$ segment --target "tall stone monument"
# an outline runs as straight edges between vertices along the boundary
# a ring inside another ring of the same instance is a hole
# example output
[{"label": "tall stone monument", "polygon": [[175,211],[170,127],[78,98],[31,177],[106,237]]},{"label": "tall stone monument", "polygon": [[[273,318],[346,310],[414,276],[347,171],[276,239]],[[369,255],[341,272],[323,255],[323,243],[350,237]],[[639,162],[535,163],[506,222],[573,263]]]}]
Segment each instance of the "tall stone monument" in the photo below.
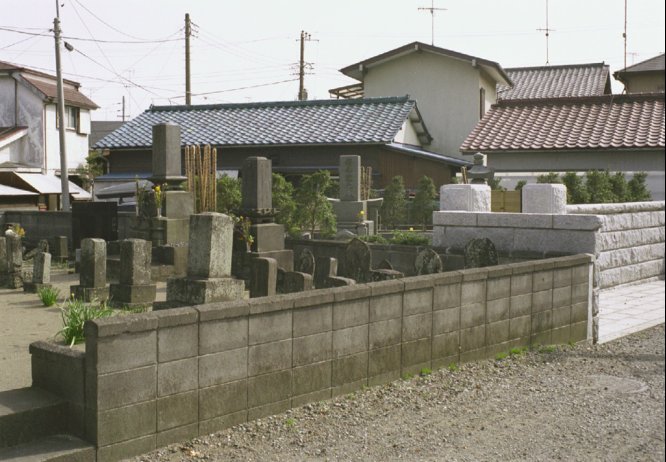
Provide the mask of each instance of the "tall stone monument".
[{"label": "tall stone monument", "polygon": [[86,238],[81,241],[80,284],[71,286],[70,291],[76,298],[88,302],[96,301],[100,302],[108,300],[109,294],[109,288],[106,283],[106,243],[103,239],[93,238]]},{"label": "tall stone monument", "polygon": [[190,233],[188,255],[187,277],[178,278],[168,278],[167,283],[167,301],[174,301],[179,303],[200,304],[246,298],[244,281],[231,276],[233,228],[234,224],[230,216],[218,213],[209,212],[190,216]]},{"label": "tall stone monument", "polygon": [[375,234],[374,222],[368,219],[368,201],[361,198],[361,157],[356,155],[341,155],[339,161],[339,169],[340,195],[339,200],[330,200],[335,214],[336,214],[338,231],[347,230],[359,235],[364,235]]},{"label": "tall stone monument", "polygon": [[33,258],[33,269],[32,280],[29,282],[24,282],[24,292],[34,293],[38,293],[40,289],[44,288],[53,287],[50,283],[50,278],[51,262],[52,258],[50,253],[38,251]]},{"label": "tall stone monument", "polygon": [[6,241],[6,259],[7,265],[6,282],[6,286],[13,289],[23,288],[22,263],[23,265],[22,242],[21,238],[17,235],[8,235],[5,237]]},{"label": "tall stone monument", "polygon": [[139,239],[127,239],[119,242],[120,254],[120,261],[119,280],[118,284],[111,284],[110,289],[111,301],[114,305],[130,307],[151,305],[155,301],[156,287],[151,280],[151,262],[152,250],[150,242]]}]

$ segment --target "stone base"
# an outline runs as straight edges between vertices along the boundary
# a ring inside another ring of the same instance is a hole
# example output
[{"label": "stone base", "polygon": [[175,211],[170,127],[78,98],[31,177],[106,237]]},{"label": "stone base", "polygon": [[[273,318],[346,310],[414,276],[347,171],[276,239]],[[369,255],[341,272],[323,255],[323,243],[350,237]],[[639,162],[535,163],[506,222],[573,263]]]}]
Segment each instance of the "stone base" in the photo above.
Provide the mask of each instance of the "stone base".
[{"label": "stone base", "polygon": [[192,193],[185,191],[164,191],[164,202],[165,216],[169,218],[185,218],[189,225],[189,216],[195,213],[194,210],[194,202]]},{"label": "stone base", "polygon": [[362,218],[367,215],[367,206],[366,201],[330,201],[338,222],[357,222]]},{"label": "stone base", "polygon": [[522,190],[522,213],[529,213],[560,214],[566,214],[567,196],[567,190],[565,185],[559,184],[526,184]]},{"label": "stone base", "polygon": [[43,288],[49,288],[53,287],[52,284],[48,283],[25,282],[23,285],[24,292],[29,293],[37,293]]},{"label": "stone base", "polygon": [[483,184],[447,184],[440,187],[440,210],[478,212],[491,212],[491,191],[490,186]]},{"label": "stone base", "polygon": [[254,242],[251,249],[256,252],[278,251],[284,249],[284,226],[276,223],[266,223],[264,224],[259,224],[251,225],[250,230],[251,233],[254,238]]},{"label": "stone base", "polygon": [[245,290],[245,284],[243,280],[230,278],[201,279],[181,278],[171,278],[167,280],[167,301],[174,301],[182,303],[201,304],[222,301],[226,301],[249,298]]},{"label": "stone base", "polygon": [[6,287],[12,289],[18,289],[22,288],[24,284],[22,274],[17,272],[18,273],[5,273],[2,277],[1,286]]},{"label": "stone base", "polygon": [[338,222],[337,227],[338,231],[343,230],[347,230],[355,234],[360,236],[365,235],[375,235],[374,225],[374,221],[365,220],[361,222],[357,221],[349,222]]},{"label": "stone base", "polygon": [[278,264],[278,267],[283,269],[286,271],[293,271],[294,265],[293,267],[294,262],[293,251],[291,250],[274,250],[276,251],[253,252],[249,253],[250,258],[271,258],[276,260]]},{"label": "stone base", "polygon": [[133,285],[111,284],[110,289],[110,303],[114,306],[126,306],[131,307],[151,304],[155,301],[156,293],[156,286],[152,284],[148,285]]},{"label": "stone base", "polygon": [[74,298],[83,300],[83,301],[88,303],[93,302],[104,302],[108,300],[109,296],[109,288],[108,286],[96,288],[84,287],[79,285],[70,286],[70,291],[74,296]]}]

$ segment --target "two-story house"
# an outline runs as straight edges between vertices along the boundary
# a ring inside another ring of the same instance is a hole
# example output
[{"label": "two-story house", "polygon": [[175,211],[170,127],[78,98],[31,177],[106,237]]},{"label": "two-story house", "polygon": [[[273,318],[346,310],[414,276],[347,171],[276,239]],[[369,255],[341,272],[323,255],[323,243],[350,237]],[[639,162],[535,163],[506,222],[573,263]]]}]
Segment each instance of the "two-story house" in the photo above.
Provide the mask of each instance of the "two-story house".
[{"label": "two-story house", "polygon": [[[56,175],[60,175],[59,119],[57,115],[57,81],[55,76],[10,63],[0,61],[0,184],[39,193],[40,208],[55,209],[54,197],[60,192]],[[64,79],[65,118],[68,176],[75,174],[75,169],[84,163],[89,151],[88,144],[91,122],[91,111],[99,107],[81,92],[79,83]],[[74,185],[70,189],[74,199],[80,199],[87,195]]]},{"label": "two-story house", "polygon": [[629,94],[640,93],[663,93],[665,90],[665,56],[662,52],[662,54],[617,71],[613,75],[615,79],[623,83],[625,87],[625,93]]}]

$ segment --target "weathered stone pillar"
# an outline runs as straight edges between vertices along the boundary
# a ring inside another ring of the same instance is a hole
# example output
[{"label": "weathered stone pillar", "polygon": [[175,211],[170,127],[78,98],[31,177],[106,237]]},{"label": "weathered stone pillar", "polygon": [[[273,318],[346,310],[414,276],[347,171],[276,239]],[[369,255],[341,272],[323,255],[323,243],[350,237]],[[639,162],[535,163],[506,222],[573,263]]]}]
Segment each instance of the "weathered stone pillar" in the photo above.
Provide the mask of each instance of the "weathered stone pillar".
[{"label": "weathered stone pillar", "polygon": [[23,288],[22,265],[23,261],[22,250],[22,241],[20,237],[16,235],[6,236],[6,247],[7,269],[7,287],[14,289]]},{"label": "weathered stone pillar", "polygon": [[120,260],[119,283],[110,285],[111,302],[115,305],[131,307],[152,305],[156,295],[156,287],[151,280],[151,264],[152,246],[150,242],[139,239],[128,239],[120,242]]},{"label": "weathered stone pillar", "polygon": [[80,284],[71,286],[71,292],[75,298],[81,299],[86,302],[99,301],[99,302],[106,301],[109,296],[109,288],[106,284],[106,243],[103,239],[91,238],[81,240]]},{"label": "weathered stone pillar", "polygon": [[0,287],[4,287],[7,282],[7,272],[8,268],[7,253],[7,242],[5,236],[0,236]]},{"label": "weathered stone pillar", "polygon": [[57,236],[52,239],[50,245],[52,257],[55,261],[62,263],[67,262],[69,257],[68,246],[68,238],[65,236]]},{"label": "weathered stone pillar", "polygon": [[356,155],[342,155],[339,159],[339,178],[340,185],[339,200],[330,200],[337,219],[337,225],[338,231],[343,230],[347,230],[359,235],[368,234],[374,234],[374,222],[368,219],[367,201],[361,199],[361,157]]},{"label": "weathered stone pillar", "polygon": [[447,184],[440,187],[440,211],[447,211],[491,212],[491,187],[485,184]]},{"label": "weathered stone pillar", "polygon": [[51,254],[46,252],[38,252],[34,255],[32,281],[24,283],[24,292],[38,293],[40,289],[47,287],[52,287],[50,280],[51,262],[52,258]]},{"label": "weathered stone pillar", "polygon": [[526,184],[522,189],[522,212],[525,213],[565,214],[566,214],[567,194],[567,189],[565,185],[561,184]]},{"label": "weathered stone pillar", "polygon": [[254,258],[251,263],[250,296],[252,298],[256,297],[271,296],[276,294],[277,274],[278,265],[276,260],[271,258]]}]

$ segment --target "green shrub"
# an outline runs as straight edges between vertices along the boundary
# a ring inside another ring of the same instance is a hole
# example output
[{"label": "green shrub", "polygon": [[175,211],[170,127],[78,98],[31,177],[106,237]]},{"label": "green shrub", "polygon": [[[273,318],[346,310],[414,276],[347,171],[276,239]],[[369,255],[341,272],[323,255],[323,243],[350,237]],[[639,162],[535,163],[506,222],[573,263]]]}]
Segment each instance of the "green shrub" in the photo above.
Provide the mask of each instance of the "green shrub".
[{"label": "green shrub", "polygon": [[277,211],[275,218],[276,222],[285,226],[285,230],[292,235],[296,230],[294,223],[294,216],[296,205],[294,198],[294,190],[293,185],[289,182],[281,175],[277,173],[272,173],[272,202],[273,206]]},{"label": "green shrub", "polygon": [[502,191],[506,191],[505,187],[501,185],[502,179],[503,178],[496,177],[492,177],[494,178],[488,180],[488,184],[492,190]]},{"label": "green shrub", "polygon": [[113,314],[113,310],[106,308],[105,304],[86,303],[79,299],[71,298],[65,302],[65,306],[61,307],[61,315],[63,323],[63,329],[56,334],[61,336],[65,342],[71,346],[75,344],[80,343],[85,340],[84,331],[84,325],[85,321],[111,316]]},{"label": "green shrub", "polygon": [[636,172],[632,178],[628,183],[628,201],[636,202],[639,201],[647,201],[651,200],[651,195],[646,185],[647,172]]},{"label": "green shrub", "polygon": [[416,222],[422,225],[423,229],[425,230],[427,224],[432,222],[432,214],[436,207],[435,203],[436,195],[436,190],[433,182],[431,178],[425,175],[417,182],[416,193],[413,202],[413,217]]},{"label": "green shrub", "polygon": [[389,241],[391,244],[404,245],[413,245],[422,246],[430,244],[429,239],[421,234],[413,231],[397,231]]},{"label": "green shrub", "polygon": [[363,236],[359,236],[359,239],[363,241],[368,243],[383,244],[388,244],[389,242],[388,240],[381,235],[361,235]]},{"label": "green shrub", "polygon": [[561,180],[558,174],[554,172],[548,172],[550,173],[539,175],[537,178],[537,183],[556,184],[561,183]]},{"label": "green shrub", "polygon": [[391,182],[386,188],[384,192],[383,202],[380,211],[380,216],[383,224],[395,229],[396,225],[405,221],[406,209],[406,193],[402,176],[396,176],[392,178]]},{"label": "green shrub", "polygon": [[590,196],[590,203],[610,203],[615,202],[615,196],[612,189],[610,179],[610,174],[606,171],[588,171],[586,174],[586,186]]},{"label": "green shrub", "polygon": [[516,191],[522,191],[522,189],[527,183],[527,181],[525,180],[519,180],[516,185],[514,189]]},{"label": "green shrub", "polygon": [[590,196],[582,176],[577,175],[575,172],[566,172],[562,178],[562,183],[567,187],[567,203],[572,204],[584,204],[589,202]]},{"label": "green shrub", "polygon": [[300,184],[295,193],[295,201],[297,205],[294,215],[294,224],[304,231],[310,231],[314,237],[315,229],[319,228],[322,235],[327,236],[335,235],[336,225],[336,217],[325,193],[328,189],[332,180],[328,171],[321,170],[315,173],[303,176]]},{"label": "green shrub", "polygon": [[609,180],[612,191],[616,202],[626,202],[630,201],[630,197],[627,180],[623,172],[616,172],[614,175],[610,176]]},{"label": "green shrub", "polygon": [[224,176],[217,180],[217,204],[216,211],[221,213],[230,214],[240,208],[241,202],[241,180],[224,175]]},{"label": "green shrub", "polygon": [[44,306],[49,307],[55,304],[60,294],[60,290],[58,288],[48,287],[43,287],[38,290],[38,295]]}]

